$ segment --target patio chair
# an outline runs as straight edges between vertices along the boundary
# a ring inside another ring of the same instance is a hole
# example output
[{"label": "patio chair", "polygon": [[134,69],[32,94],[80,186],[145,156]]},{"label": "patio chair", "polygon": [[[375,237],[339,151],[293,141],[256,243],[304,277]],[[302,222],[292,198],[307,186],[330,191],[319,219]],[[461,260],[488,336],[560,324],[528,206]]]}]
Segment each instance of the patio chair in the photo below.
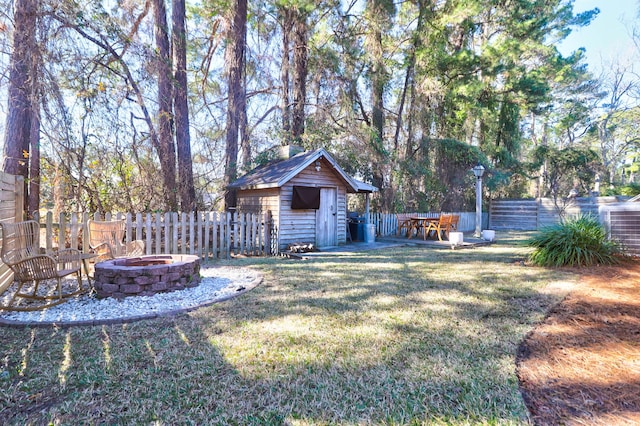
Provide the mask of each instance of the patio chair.
[{"label": "patio chair", "polygon": [[120,257],[140,256],[144,255],[145,245],[142,240],[136,240],[124,243],[125,226],[125,222],[121,221],[103,221],[89,220],[87,224],[89,236],[89,245],[92,250],[97,256],[95,263]]},{"label": "patio chair", "polygon": [[452,215],[452,217],[450,229],[452,231],[457,231],[460,218],[460,215]]},{"label": "patio chair", "polygon": [[445,234],[447,239],[452,228],[452,224],[454,220],[454,215],[448,214],[441,214],[437,222],[430,222],[427,227],[424,231],[424,238],[426,239],[429,234],[434,233],[434,237],[437,236],[439,241],[443,241],[442,239],[442,235]]},{"label": "patio chair", "polygon": [[[14,223],[0,223],[0,228],[2,236],[2,247],[0,253],[2,260],[14,274],[14,280],[17,284],[17,288],[6,304],[1,309],[16,311],[31,311],[44,309],[62,303],[70,297],[88,290],[83,287],[80,270],[81,266],[81,253],[75,249],[62,249],[45,253],[40,249],[39,242],[40,225],[34,220]],[[74,273],[77,275],[77,288],[72,291],[64,292],[62,286],[62,278]]]}]

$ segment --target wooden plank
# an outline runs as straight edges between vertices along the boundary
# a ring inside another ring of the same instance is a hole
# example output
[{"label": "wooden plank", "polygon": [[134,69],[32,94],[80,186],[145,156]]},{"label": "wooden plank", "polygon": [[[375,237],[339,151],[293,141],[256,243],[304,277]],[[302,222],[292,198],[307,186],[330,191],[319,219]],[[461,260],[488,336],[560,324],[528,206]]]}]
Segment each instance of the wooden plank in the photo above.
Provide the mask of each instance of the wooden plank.
[{"label": "wooden plank", "polygon": [[154,254],[162,254],[162,217],[161,213],[157,212],[154,215],[154,237],[155,235],[154,242],[155,243],[154,250]]},{"label": "wooden plank", "polygon": [[237,219],[237,214],[234,212],[228,212],[225,221],[225,249],[228,257],[234,254],[234,238],[237,242],[237,238],[235,235],[236,228],[235,223]]},{"label": "wooden plank", "polygon": [[79,224],[78,217],[78,213],[72,213],[71,217],[70,230],[69,236],[70,248],[79,249],[79,234],[81,229],[81,225]]},{"label": "wooden plank", "polygon": [[24,204],[25,206],[25,182],[23,176],[15,176],[15,215],[16,221],[21,221],[25,219]]},{"label": "wooden plank", "polygon": [[214,212],[212,219],[213,220],[212,227],[212,251],[214,259],[219,257],[218,250],[219,245],[218,244],[218,234],[221,226],[220,219],[218,214]]},{"label": "wooden plank", "polygon": [[204,212],[204,231],[203,252],[205,261],[209,259],[210,247],[210,230],[211,232],[210,212]]},{"label": "wooden plank", "polygon": [[190,234],[189,232],[189,253],[190,255],[194,255],[196,251],[194,250],[196,249],[195,244],[195,219],[194,212],[190,212],[188,216]]},{"label": "wooden plank", "polygon": [[172,219],[172,233],[171,237],[172,245],[170,253],[173,254],[177,254],[178,252],[178,241],[179,237],[178,233],[179,229],[179,216],[177,212],[173,212],[171,215]]},{"label": "wooden plank", "polygon": [[145,253],[148,255],[152,254],[153,236],[153,229],[152,216],[150,213],[146,213],[144,218],[145,236]]},{"label": "wooden plank", "polygon": [[197,221],[196,226],[198,230],[197,235],[197,254],[199,258],[203,258],[203,252],[202,248],[203,244],[203,222],[202,213],[199,212],[197,215]]},{"label": "wooden plank", "polygon": [[246,254],[245,252],[246,248],[245,244],[246,234],[246,213],[237,213],[237,219],[238,231],[236,235],[238,235],[239,247],[236,245],[238,249],[240,254]]},{"label": "wooden plank", "polygon": [[261,235],[260,228],[261,223],[260,216],[256,214],[252,214],[252,237],[251,239],[253,247],[252,248],[252,254],[258,256],[260,255],[261,245],[259,241],[260,240],[259,235]]},{"label": "wooden plank", "polygon": [[144,227],[144,223],[142,215],[142,213],[136,213],[136,219],[135,240],[140,240],[144,241],[144,237],[143,233]]},{"label": "wooden plank", "polygon": [[66,217],[64,213],[60,213],[58,223],[59,223],[58,236],[58,249],[61,249],[66,247],[67,226],[67,222]]},{"label": "wooden plank", "polygon": [[173,227],[174,227],[173,220],[173,214],[167,211],[164,216],[164,229],[165,233],[163,241],[165,245],[163,252],[167,254],[174,254]]},{"label": "wooden plank", "polygon": [[6,265],[2,264],[1,263],[0,270],[0,294],[4,293],[5,290],[12,284],[13,280],[13,273]]},{"label": "wooden plank", "polygon": [[180,235],[181,245],[181,254],[187,254],[188,250],[187,229],[188,231],[188,221],[187,216],[185,212],[180,212],[180,219],[181,225],[180,229],[181,233]]}]

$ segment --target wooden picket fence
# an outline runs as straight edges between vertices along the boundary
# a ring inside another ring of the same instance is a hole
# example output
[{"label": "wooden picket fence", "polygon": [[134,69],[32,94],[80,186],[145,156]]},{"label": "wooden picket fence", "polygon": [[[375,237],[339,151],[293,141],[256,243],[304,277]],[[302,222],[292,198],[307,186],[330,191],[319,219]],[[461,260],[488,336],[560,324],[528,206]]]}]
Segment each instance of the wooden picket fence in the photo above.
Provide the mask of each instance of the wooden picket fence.
[{"label": "wooden picket fence", "polygon": [[[233,256],[266,256],[278,254],[276,228],[272,226],[269,213],[261,214],[239,212],[143,213],[121,213],[104,215],[84,213],[61,214],[55,217],[51,211],[42,217],[34,217],[41,225],[41,245],[48,250],[64,247],[73,247],[89,253],[87,221],[91,218],[95,220],[121,220],[125,222],[125,241],[140,240],[144,241],[146,254],[186,254],[197,255],[204,260],[215,259],[227,259]],[[397,231],[397,216],[394,214],[370,213],[370,223],[375,225],[377,237],[394,236]],[[465,232],[475,230],[475,213],[460,212],[459,230]],[[438,217],[440,212],[412,213],[421,217]]]},{"label": "wooden picket fence", "polygon": [[233,256],[264,256],[273,254],[270,220],[269,214],[258,214],[238,212],[144,213],[122,213],[101,215],[84,213],[62,214],[55,218],[49,211],[44,217],[35,217],[41,223],[41,245],[49,249],[60,247],[73,247],[85,252],[89,252],[87,222],[91,217],[95,220],[123,220],[126,224],[125,238],[127,242],[134,240],[141,240],[145,242],[146,254],[186,254],[197,255],[204,260],[226,258]]},{"label": "wooden picket fence", "polygon": [[[398,228],[397,214],[377,213],[370,213],[369,223],[375,224],[376,234],[379,237],[384,237],[396,235]],[[475,230],[475,212],[453,212],[449,214],[459,215],[458,231],[462,232],[469,232]],[[437,218],[442,212],[425,212],[419,213],[415,213],[403,213],[418,217],[431,218]],[[487,229],[488,217],[488,213],[483,213],[483,229]]]}]

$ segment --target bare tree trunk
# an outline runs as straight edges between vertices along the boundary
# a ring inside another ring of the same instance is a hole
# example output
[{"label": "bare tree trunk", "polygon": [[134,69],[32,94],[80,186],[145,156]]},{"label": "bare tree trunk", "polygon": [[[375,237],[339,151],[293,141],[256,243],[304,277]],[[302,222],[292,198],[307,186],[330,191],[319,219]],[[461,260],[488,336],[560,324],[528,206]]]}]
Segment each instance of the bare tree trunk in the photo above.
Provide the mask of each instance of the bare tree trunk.
[{"label": "bare tree trunk", "polygon": [[389,211],[384,182],[384,165],[386,164],[384,144],[384,125],[385,121],[384,110],[384,91],[387,79],[384,64],[382,38],[382,33],[380,21],[383,17],[383,12],[382,7],[377,0],[371,0],[367,5],[370,10],[370,19],[373,24],[368,39],[367,45],[370,50],[371,60],[371,98],[372,112],[371,117],[372,133],[370,141],[374,163],[372,169],[372,184],[380,189],[380,207],[382,211]]},{"label": "bare tree trunk", "polygon": [[290,142],[291,119],[290,104],[290,97],[289,90],[290,86],[289,82],[290,62],[290,35],[292,27],[291,13],[289,9],[281,9],[282,21],[282,27],[283,41],[282,52],[281,75],[282,92],[281,93],[281,103],[283,126],[283,131],[286,142]]},{"label": "bare tree trunk", "polygon": [[[34,213],[39,211],[40,197],[40,118],[39,109],[35,109],[40,103],[34,103],[33,113],[31,118],[30,141],[30,150],[29,181],[28,183],[29,187],[27,201],[27,218],[31,220],[34,216]],[[36,94],[34,96],[34,100],[38,99]]]},{"label": "bare tree trunk", "polygon": [[171,211],[177,211],[177,200],[175,147],[173,140],[172,121],[173,117],[172,108],[173,99],[172,94],[172,71],[166,12],[164,0],[153,0],[154,8],[155,36],[157,52],[158,88],[158,128],[159,156],[163,179],[163,192],[165,205]]},{"label": "bare tree trunk", "polygon": [[33,79],[31,75],[31,55],[35,48],[36,20],[39,5],[37,0],[15,0],[14,20],[15,24],[9,75],[8,100],[8,111],[6,120],[3,170],[7,173],[24,176],[26,183],[29,177],[27,160],[31,142],[31,123],[33,112],[32,96]]},{"label": "bare tree trunk", "polygon": [[305,13],[298,11],[293,26],[294,48],[294,77],[293,75],[294,90],[292,128],[292,137],[294,141],[299,142],[304,134],[305,126],[306,83],[308,70],[307,66],[308,58],[307,31],[308,32],[307,18]]},{"label": "bare tree trunk", "polygon": [[172,14],[173,28],[172,32],[175,73],[174,103],[176,130],[176,142],[178,162],[178,174],[180,191],[181,211],[193,211],[196,206],[189,128],[189,115],[187,93],[186,55],[185,0],[173,0],[173,10]]},{"label": "bare tree trunk", "polygon": [[[246,100],[246,95],[243,99],[243,103],[242,114],[239,127],[241,144],[242,158],[242,164],[244,168],[248,169],[252,163],[252,159],[251,146],[249,138],[249,130],[247,113]],[[245,89],[245,95],[246,93],[246,73],[245,73],[243,85]]]},{"label": "bare tree trunk", "polygon": [[226,134],[225,171],[224,179],[225,189],[225,208],[236,207],[235,191],[231,191],[225,188],[237,178],[238,142],[238,133],[245,103],[245,89],[243,84],[246,32],[247,0],[237,0],[231,14],[227,36],[227,46],[225,52],[225,60],[228,78],[228,100]]},{"label": "bare tree trunk", "polygon": [[58,217],[59,214],[64,211],[65,202],[66,186],[66,181],[64,177],[64,173],[59,164],[55,164],[55,171],[53,179],[53,197],[54,209],[53,211],[54,217]]}]

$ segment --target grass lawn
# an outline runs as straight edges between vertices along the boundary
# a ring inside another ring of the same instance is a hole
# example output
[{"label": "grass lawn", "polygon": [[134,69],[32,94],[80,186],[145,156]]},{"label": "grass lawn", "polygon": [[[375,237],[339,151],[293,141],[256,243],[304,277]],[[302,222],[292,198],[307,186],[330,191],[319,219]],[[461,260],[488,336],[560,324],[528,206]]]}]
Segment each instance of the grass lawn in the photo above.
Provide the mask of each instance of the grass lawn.
[{"label": "grass lawn", "polygon": [[521,265],[527,249],[512,240],[487,247],[456,251],[416,247],[403,247],[301,261],[278,258],[241,259],[223,263],[259,269],[264,276],[264,284],[235,299],[173,318],[143,321],[125,325],[62,329],[22,329],[0,328],[0,424],[229,424],[354,425],[385,424],[528,424],[529,418],[518,389],[515,367],[516,347],[530,329],[562,295],[546,290],[549,283],[576,279],[567,273]]}]

